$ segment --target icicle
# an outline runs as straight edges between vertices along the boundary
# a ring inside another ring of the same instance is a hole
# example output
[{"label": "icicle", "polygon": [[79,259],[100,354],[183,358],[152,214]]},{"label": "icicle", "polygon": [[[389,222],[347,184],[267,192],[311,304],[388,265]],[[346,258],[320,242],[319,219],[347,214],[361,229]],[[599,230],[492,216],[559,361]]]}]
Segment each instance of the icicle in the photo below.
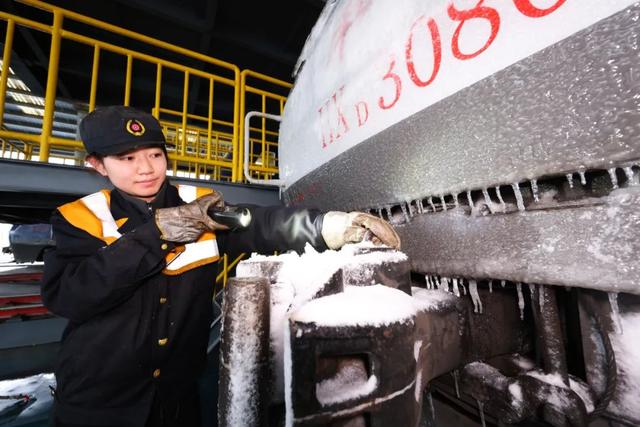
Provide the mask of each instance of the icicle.
[{"label": "icicle", "polygon": [[524,318],[524,305],[525,307],[522,291],[522,285],[519,281],[516,285],[517,292],[518,298],[518,306],[520,310],[520,317],[522,321]]},{"label": "icicle", "polygon": [[466,296],[467,294],[467,289],[462,280],[460,282],[461,288],[462,286],[463,295]]},{"label": "icicle", "polygon": [[483,313],[483,307],[477,288],[477,284],[476,280],[470,279],[469,282],[469,293],[471,297],[472,301],[474,305],[474,313]]},{"label": "icicle", "polygon": [[458,298],[460,295],[460,293],[458,283],[458,278],[453,278],[452,281],[452,288],[454,293]]},{"label": "icicle", "polygon": [[618,189],[618,182],[616,172],[616,168],[612,168],[608,169],[608,171],[609,174],[611,179],[613,190]]},{"label": "icicle", "polygon": [[573,175],[572,173],[568,173],[567,175],[566,173],[566,177],[570,188],[574,188]]},{"label": "icicle", "polygon": [[435,277],[434,275],[434,280],[436,284],[436,288],[439,289],[441,288],[442,282],[442,281],[441,277],[436,275]]},{"label": "icicle", "polygon": [[444,195],[441,195],[439,196],[441,204],[443,211],[447,211],[447,207],[445,201]]},{"label": "icicle", "polygon": [[502,212],[506,212],[506,205],[503,199],[501,193],[500,188],[501,187],[497,186],[495,188],[498,200],[499,200],[501,206]]},{"label": "icicle", "polygon": [[618,293],[610,292],[609,291],[608,296],[611,308],[611,315],[615,329],[617,334],[623,334],[620,312],[618,304]]},{"label": "icicle", "polygon": [[472,213],[475,211],[475,207],[473,201],[470,190],[467,190],[466,194],[467,196],[468,203]]},{"label": "icicle", "polygon": [[480,417],[481,421],[481,425],[482,427],[486,427],[484,412],[483,407],[483,403],[479,400],[477,400],[477,403]]},{"label": "icicle", "polygon": [[404,218],[405,220],[405,222],[409,222],[410,220],[409,214],[408,214],[406,205],[404,203],[400,203],[401,210]]},{"label": "icicle", "polygon": [[379,208],[377,210],[378,215],[380,219],[383,219],[382,210],[383,209]]},{"label": "icicle", "polygon": [[530,182],[530,184],[534,200],[534,202],[539,202],[538,188],[536,179],[532,179]]},{"label": "icicle", "polygon": [[432,197],[430,197],[429,196],[428,201],[434,213],[435,211],[436,213],[436,208],[433,202]]},{"label": "icicle", "polygon": [[545,299],[544,296],[544,291],[545,293],[544,285],[538,285],[539,295],[539,302],[540,310],[542,313],[544,306]]},{"label": "icicle", "polygon": [[519,187],[519,183],[515,183],[511,184],[512,187],[516,198],[518,210],[520,211],[524,211],[525,209],[523,198],[522,194]]},{"label": "icicle", "polygon": [[535,288],[535,284],[530,283],[529,285],[528,283],[528,285],[530,292],[531,296],[533,297],[534,296]]},{"label": "icicle", "polygon": [[419,215],[424,213],[424,208],[423,204],[422,199],[419,199],[417,202],[417,207]]},{"label": "icicle", "polygon": [[491,280],[489,280],[488,285],[489,285],[489,289],[490,293],[492,293],[493,281]]},{"label": "icicle", "polygon": [[585,171],[578,171],[580,178],[581,185],[586,185],[586,180]]},{"label": "icicle", "polygon": [[453,196],[452,197],[454,202],[454,206],[455,208],[459,207],[458,194],[456,193],[451,195]]},{"label": "icicle", "polygon": [[441,287],[438,288],[442,290],[443,290],[447,292],[449,291],[449,279],[446,277],[442,277],[441,280]]},{"label": "icicle", "polygon": [[408,212],[410,217],[413,217],[415,213],[414,212],[413,206],[411,201],[407,201],[406,204],[407,204]]},{"label": "icicle", "polygon": [[385,206],[385,211],[387,215],[388,220],[391,221],[392,217],[391,213],[391,209],[390,206]]},{"label": "icicle", "polygon": [[454,378],[455,390],[457,398],[460,398],[459,383],[459,374],[458,370],[454,370],[452,373]]},{"label": "icicle", "polygon": [[631,166],[628,166],[623,168],[624,171],[627,178],[628,183],[626,184],[629,186],[635,186],[639,184],[638,179],[634,174]]},{"label": "icicle", "polygon": [[487,205],[491,213],[495,213],[496,210],[495,210],[494,206],[487,189],[483,187],[482,191],[484,198],[485,202]]},{"label": "icicle", "polygon": [[431,284],[430,277],[429,275],[425,275],[426,284],[426,288],[429,289],[431,289]]},{"label": "icicle", "polygon": [[505,286],[505,280],[501,280],[501,287],[504,288]]}]

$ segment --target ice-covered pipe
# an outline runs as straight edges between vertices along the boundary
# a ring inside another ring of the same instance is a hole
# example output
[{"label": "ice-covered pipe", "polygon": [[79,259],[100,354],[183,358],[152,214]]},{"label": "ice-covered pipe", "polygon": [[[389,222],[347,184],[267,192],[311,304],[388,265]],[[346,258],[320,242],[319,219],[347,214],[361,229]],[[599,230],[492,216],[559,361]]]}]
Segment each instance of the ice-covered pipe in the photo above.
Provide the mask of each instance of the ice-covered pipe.
[{"label": "ice-covered pipe", "polygon": [[219,426],[224,427],[246,427],[266,425],[268,404],[269,359],[270,286],[267,277],[230,278],[225,290],[221,344],[221,351],[218,408]]}]

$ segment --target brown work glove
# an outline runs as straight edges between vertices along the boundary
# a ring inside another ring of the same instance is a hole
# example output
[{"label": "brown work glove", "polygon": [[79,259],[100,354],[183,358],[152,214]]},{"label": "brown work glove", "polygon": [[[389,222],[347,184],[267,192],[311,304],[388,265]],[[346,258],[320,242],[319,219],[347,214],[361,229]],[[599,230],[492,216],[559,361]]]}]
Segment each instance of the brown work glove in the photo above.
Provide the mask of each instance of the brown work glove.
[{"label": "brown work glove", "polygon": [[325,242],[330,249],[340,249],[344,244],[360,242],[367,236],[374,244],[380,245],[383,244],[399,250],[401,245],[399,237],[391,225],[384,220],[369,214],[361,212],[353,212],[349,213],[336,211],[331,211],[324,215],[321,233]]},{"label": "brown work glove", "polygon": [[185,243],[194,241],[205,231],[225,230],[229,228],[212,220],[206,212],[211,207],[215,207],[221,209],[225,208],[221,193],[215,192],[203,196],[187,204],[171,208],[165,208],[156,210],[155,215],[155,222],[161,233],[161,238],[168,241]]}]

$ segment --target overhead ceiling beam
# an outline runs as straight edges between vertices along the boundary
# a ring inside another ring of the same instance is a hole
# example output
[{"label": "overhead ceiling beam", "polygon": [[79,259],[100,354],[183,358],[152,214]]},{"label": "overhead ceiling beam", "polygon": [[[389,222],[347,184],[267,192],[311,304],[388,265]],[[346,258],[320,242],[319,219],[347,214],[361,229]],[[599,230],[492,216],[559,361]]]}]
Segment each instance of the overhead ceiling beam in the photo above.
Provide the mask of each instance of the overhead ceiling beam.
[{"label": "overhead ceiling beam", "polygon": [[289,54],[283,51],[282,46],[271,43],[267,43],[262,39],[256,36],[226,32],[216,32],[214,37],[218,42],[231,44],[275,61],[293,68],[297,60],[297,56],[293,54]]},{"label": "overhead ceiling beam", "polygon": [[208,14],[211,7],[211,3],[215,3],[213,8],[217,10],[217,0],[207,2],[207,12],[203,18],[193,13],[189,13],[188,8],[183,8],[176,6],[171,2],[154,0],[114,0],[114,1],[140,10],[176,24],[182,27],[187,28],[195,32],[202,33],[206,33],[212,30],[214,23],[208,19]]}]

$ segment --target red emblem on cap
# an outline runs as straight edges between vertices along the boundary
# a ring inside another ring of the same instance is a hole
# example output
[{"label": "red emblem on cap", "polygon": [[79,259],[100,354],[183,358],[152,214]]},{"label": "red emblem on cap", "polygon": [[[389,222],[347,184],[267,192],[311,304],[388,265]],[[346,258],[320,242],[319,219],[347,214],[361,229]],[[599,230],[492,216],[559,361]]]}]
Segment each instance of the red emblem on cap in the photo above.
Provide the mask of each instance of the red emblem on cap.
[{"label": "red emblem on cap", "polygon": [[145,130],[145,128],[141,122],[135,119],[129,119],[126,124],[126,131],[135,136],[140,136],[144,134]]}]

